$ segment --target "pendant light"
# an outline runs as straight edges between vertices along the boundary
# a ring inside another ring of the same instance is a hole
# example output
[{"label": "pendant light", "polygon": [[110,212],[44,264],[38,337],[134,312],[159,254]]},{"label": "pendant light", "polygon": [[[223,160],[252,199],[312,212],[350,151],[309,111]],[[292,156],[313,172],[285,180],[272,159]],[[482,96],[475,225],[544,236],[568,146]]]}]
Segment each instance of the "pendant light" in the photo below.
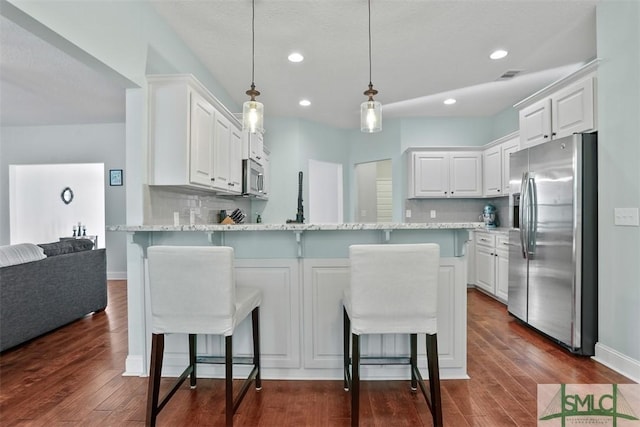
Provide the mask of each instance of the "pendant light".
[{"label": "pendant light", "polygon": [[253,134],[264,132],[263,120],[264,116],[264,107],[262,103],[256,101],[256,97],[260,95],[260,92],[255,89],[254,77],[255,61],[255,0],[252,0],[252,82],[249,90],[245,93],[250,96],[250,100],[243,103],[243,131],[247,131]]},{"label": "pendant light", "polygon": [[371,0],[368,0],[368,21],[369,31],[368,35],[369,45],[369,69],[370,81],[368,86],[369,88],[364,92],[364,96],[368,96],[368,100],[361,104],[361,132],[371,133],[380,132],[382,129],[382,107],[381,103],[374,100],[373,96],[378,94],[378,91],[373,88],[371,76],[371,24],[371,8],[370,6]]}]

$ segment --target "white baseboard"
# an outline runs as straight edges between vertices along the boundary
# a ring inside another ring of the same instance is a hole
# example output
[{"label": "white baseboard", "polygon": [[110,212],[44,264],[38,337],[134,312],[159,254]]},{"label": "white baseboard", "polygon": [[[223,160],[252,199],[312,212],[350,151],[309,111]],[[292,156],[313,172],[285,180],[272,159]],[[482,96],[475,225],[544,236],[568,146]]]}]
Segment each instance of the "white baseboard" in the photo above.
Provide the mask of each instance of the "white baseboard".
[{"label": "white baseboard", "polygon": [[636,360],[600,343],[596,343],[594,360],[610,368],[636,382],[640,383],[640,361]]},{"label": "white baseboard", "polygon": [[144,376],[147,374],[144,370],[144,364],[141,356],[134,356],[128,355],[125,362],[125,372],[121,375],[126,376]]},{"label": "white baseboard", "polygon": [[120,272],[108,271],[107,274],[107,280],[126,280],[127,278],[127,272],[125,271]]}]

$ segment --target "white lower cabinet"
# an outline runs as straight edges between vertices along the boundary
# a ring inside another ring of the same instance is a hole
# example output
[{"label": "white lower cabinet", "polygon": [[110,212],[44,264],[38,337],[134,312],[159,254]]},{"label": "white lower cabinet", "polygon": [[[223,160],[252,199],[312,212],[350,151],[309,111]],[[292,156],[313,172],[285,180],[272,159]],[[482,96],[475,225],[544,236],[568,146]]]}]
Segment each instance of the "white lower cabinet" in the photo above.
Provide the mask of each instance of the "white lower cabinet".
[{"label": "white lower cabinet", "polygon": [[508,281],[509,261],[508,240],[508,236],[499,236],[496,242],[497,265],[496,266],[496,288],[495,295],[500,299],[506,302],[508,299]]},{"label": "white lower cabinet", "polygon": [[508,295],[508,236],[505,234],[495,234],[491,232],[475,232],[475,269],[476,277],[475,286],[502,301],[506,303]]},{"label": "white lower cabinet", "polygon": [[[267,379],[341,379],[343,374],[343,316],[342,296],[349,279],[349,259],[287,258],[283,259],[235,259],[237,286],[248,286],[261,289],[260,322],[262,378]],[[438,352],[442,378],[466,378],[466,259],[460,258],[441,258],[438,295]],[[362,338],[362,355],[407,356],[409,352],[408,335],[369,335]],[[163,376],[180,376],[187,359],[187,339],[185,334],[172,334],[167,337]],[[234,356],[249,357],[253,354],[250,315],[235,330],[233,338]],[[363,378],[379,378],[394,379],[409,378],[410,373],[407,366],[363,366],[361,372]],[[198,335],[198,354],[224,355],[224,338],[219,336]],[[224,366],[210,365],[198,365],[199,375],[203,377],[224,377]],[[426,373],[425,337],[419,338],[419,364]],[[234,375],[239,378],[248,374],[250,366],[234,366]]]}]

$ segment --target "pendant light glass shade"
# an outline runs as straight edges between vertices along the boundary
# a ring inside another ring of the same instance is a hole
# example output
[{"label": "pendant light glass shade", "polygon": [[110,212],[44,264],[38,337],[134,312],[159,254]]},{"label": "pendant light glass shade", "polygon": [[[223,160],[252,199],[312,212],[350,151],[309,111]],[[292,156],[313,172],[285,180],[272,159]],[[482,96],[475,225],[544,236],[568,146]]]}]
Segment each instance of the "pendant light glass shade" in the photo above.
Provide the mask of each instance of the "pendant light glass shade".
[{"label": "pendant light glass shade", "polygon": [[376,101],[372,99],[366,101],[361,104],[361,132],[371,133],[380,132],[382,129],[382,105],[380,102]]},{"label": "pendant light glass shade", "polygon": [[255,0],[252,0],[252,82],[249,90],[245,93],[250,96],[250,100],[243,103],[243,117],[242,121],[243,127],[243,131],[247,131],[253,134],[258,133],[264,133],[264,125],[263,121],[264,115],[264,107],[262,103],[256,101],[256,97],[260,95],[260,92],[255,89],[254,77],[255,65]]},{"label": "pendant light glass shade", "polygon": [[250,100],[243,103],[243,131],[247,131],[253,134],[258,133],[263,133],[264,131],[263,119],[264,115],[264,107],[262,103],[254,100]]}]

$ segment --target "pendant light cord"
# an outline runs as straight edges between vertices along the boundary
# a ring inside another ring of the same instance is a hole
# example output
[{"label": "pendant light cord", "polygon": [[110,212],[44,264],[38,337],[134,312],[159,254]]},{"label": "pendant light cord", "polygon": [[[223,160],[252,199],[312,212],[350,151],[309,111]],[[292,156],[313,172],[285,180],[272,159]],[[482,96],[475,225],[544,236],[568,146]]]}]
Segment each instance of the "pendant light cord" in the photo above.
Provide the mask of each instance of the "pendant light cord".
[{"label": "pendant light cord", "polygon": [[254,81],[255,59],[255,0],[252,0],[252,80],[252,87],[256,86],[255,85]]},{"label": "pendant light cord", "polygon": [[368,27],[369,49],[369,62],[370,80],[369,85],[372,85],[372,65],[371,44],[371,8],[370,6],[371,0],[368,0]]}]

